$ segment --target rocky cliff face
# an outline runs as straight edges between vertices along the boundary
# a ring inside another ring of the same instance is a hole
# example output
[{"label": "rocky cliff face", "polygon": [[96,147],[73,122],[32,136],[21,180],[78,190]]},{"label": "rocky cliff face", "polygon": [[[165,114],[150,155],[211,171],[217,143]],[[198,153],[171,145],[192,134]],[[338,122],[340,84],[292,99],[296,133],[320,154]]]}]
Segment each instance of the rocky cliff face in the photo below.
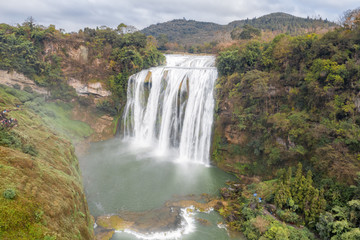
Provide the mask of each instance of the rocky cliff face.
[{"label": "rocky cliff face", "polygon": [[49,95],[49,91],[44,88],[37,86],[34,82],[34,81],[28,78],[22,74],[15,72],[9,72],[2,70],[0,70],[0,84],[7,85],[5,86],[13,87],[17,88],[21,90],[28,89],[32,91],[36,92],[40,94]]},{"label": "rocky cliff face", "polygon": [[95,82],[103,82],[107,79],[111,72],[110,70],[109,60],[111,52],[111,47],[105,46],[101,52],[93,47],[91,48],[87,47],[83,39],[79,39],[74,37],[63,40],[51,41],[45,43],[45,56],[55,55],[61,57],[61,67],[64,74],[66,78],[70,81],[74,78],[82,83]]},{"label": "rocky cliff face", "polygon": [[87,96],[92,95],[98,98],[101,97],[107,97],[111,95],[111,92],[107,90],[105,90],[100,82],[90,83],[82,82],[77,79],[73,78],[71,78],[68,80],[68,84],[73,87],[76,91],[78,95],[83,96]]},{"label": "rocky cliff face", "polygon": [[77,105],[72,111],[71,118],[75,120],[81,121],[87,123],[93,130],[94,131],[92,135],[86,140],[94,142],[106,140],[114,136],[114,129],[115,127],[114,118],[109,115],[105,115],[99,116],[100,115],[93,113],[95,112],[91,109]]},{"label": "rocky cliff face", "polygon": [[45,43],[45,56],[54,55],[61,57],[61,67],[69,85],[73,87],[79,96],[93,96],[97,98],[107,97],[111,95],[111,92],[105,89],[105,81],[109,75],[110,69],[108,60],[110,55],[110,50],[105,47],[101,57],[94,52],[94,49],[86,47],[82,39],[70,39],[72,38],[62,41],[53,41]]}]

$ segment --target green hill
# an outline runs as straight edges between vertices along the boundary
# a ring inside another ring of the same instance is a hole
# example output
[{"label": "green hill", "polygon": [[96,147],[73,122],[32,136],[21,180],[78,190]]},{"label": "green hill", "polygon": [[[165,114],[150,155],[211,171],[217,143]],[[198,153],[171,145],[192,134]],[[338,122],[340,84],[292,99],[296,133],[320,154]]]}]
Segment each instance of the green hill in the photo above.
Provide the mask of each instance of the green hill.
[{"label": "green hill", "polygon": [[264,30],[278,31],[287,32],[291,34],[297,34],[302,33],[305,31],[313,31],[319,28],[323,28],[327,29],[336,26],[336,24],[327,20],[306,18],[297,17],[289,14],[279,12],[277,13],[273,13],[257,18],[235,21],[228,24],[229,28],[232,29],[236,27],[240,27],[241,28],[246,25],[250,25],[256,28]]},{"label": "green hill", "polygon": [[226,26],[214,23],[208,22],[202,22],[191,20],[179,19],[174,20],[162,23],[154,24],[146,28],[141,31],[147,35],[151,35],[157,37],[162,34],[167,35],[170,42],[178,42],[184,44],[191,44],[199,42],[208,42],[216,40],[219,33],[227,32]]},{"label": "green hill", "polygon": [[176,42],[180,44],[200,44],[206,42],[230,40],[230,33],[234,28],[239,27],[241,28],[246,25],[250,25],[261,30],[278,31],[285,33],[287,32],[293,35],[309,32],[314,32],[323,29],[329,29],[337,25],[336,24],[327,20],[306,18],[297,17],[286,13],[273,13],[257,18],[234,21],[226,25],[221,25],[209,22],[202,22],[191,20],[179,19],[151,25],[145,28],[141,31],[147,35],[151,35],[157,37],[163,34],[167,36],[170,42]]}]

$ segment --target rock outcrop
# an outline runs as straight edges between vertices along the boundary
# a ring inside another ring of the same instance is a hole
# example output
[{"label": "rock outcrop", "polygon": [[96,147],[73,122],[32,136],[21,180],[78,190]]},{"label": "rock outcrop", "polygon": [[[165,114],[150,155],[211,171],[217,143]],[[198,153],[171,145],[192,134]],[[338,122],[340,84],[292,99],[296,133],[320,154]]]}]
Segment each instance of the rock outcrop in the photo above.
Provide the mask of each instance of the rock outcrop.
[{"label": "rock outcrop", "polygon": [[29,87],[33,90],[32,91],[36,92],[40,94],[49,95],[49,91],[44,88],[37,86],[34,81],[28,78],[22,74],[15,72],[10,72],[2,70],[0,70],[0,84],[7,85],[5,86],[16,87],[16,85],[19,89],[24,90],[25,87]]},{"label": "rock outcrop", "polygon": [[92,96],[99,97],[107,97],[111,95],[111,92],[107,90],[105,90],[100,82],[90,83],[83,83],[80,81],[74,78],[70,78],[67,83],[75,89],[78,95],[83,96],[94,95]]}]

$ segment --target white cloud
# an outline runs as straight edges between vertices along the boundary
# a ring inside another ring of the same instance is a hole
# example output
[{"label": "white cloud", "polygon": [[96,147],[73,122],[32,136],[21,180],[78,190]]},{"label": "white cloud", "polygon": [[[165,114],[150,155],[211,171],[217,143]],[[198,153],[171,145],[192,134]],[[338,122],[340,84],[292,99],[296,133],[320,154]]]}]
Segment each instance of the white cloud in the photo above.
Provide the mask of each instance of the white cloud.
[{"label": "white cloud", "polygon": [[22,23],[28,16],[33,16],[38,24],[46,25],[55,24],[58,28],[62,28],[68,31],[75,31],[85,27],[93,27],[105,25],[111,27],[116,27],[119,23],[123,23],[133,25],[140,29],[147,26],[161,22],[182,18],[226,24],[232,21],[248,18],[259,17],[266,14],[274,12],[284,12],[303,17],[310,16],[310,17],[319,16],[336,21],[346,9],[353,9],[360,6],[357,0],[304,0],[300,1],[292,0],[254,0],[250,1],[246,0],[185,0],[181,1],[165,0],[78,0],[64,0],[60,1],[46,0],[15,0],[11,1],[5,0],[0,0],[1,5],[0,12],[0,22],[11,24]]}]

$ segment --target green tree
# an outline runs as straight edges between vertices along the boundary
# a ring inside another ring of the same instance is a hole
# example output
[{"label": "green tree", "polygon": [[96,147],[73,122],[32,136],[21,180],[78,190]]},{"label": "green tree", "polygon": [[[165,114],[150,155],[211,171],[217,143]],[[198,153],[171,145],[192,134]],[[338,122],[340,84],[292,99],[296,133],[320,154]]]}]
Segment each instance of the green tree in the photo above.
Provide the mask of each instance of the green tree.
[{"label": "green tree", "polygon": [[116,63],[113,67],[113,70],[117,72],[123,72],[134,73],[142,69],[143,65],[143,61],[142,57],[138,51],[135,48],[131,47],[125,47],[120,49],[118,48],[114,49],[111,59]]},{"label": "green tree", "polygon": [[239,51],[237,50],[228,50],[230,51],[225,51],[220,53],[217,59],[217,67],[220,74],[221,75],[229,76],[239,69],[240,61]]},{"label": "green tree", "polygon": [[241,29],[238,27],[234,28],[231,32],[231,38],[235,40],[242,39],[251,39],[255,37],[257,37],[261,35],[261,30],[249,25],[244,25],[243,29]]},{"label": "green tree", "polygon": [[289,186],[285,183],[281,182],[278,185],[278,187],[275,194],[274,202],[279,208],[283,208],[283,207],[287,206],[288,202],[291,201],[292,201],[292,199]]},{"label": "green tree", "polygon": [[168,36],[165,34],[161,34],[156,38],[158,42],[158,49],[161,50],[166,50],[166,45],[169,41]]},{"label": "green tree", "polygon": [[332,214],[328,212],[323,212],[325,213],[320,214],[318,222],[316,224],[316,229],[322,239],[330,239],[330,238],[332,235],[332,226],[334,222],[334,218]]}]

